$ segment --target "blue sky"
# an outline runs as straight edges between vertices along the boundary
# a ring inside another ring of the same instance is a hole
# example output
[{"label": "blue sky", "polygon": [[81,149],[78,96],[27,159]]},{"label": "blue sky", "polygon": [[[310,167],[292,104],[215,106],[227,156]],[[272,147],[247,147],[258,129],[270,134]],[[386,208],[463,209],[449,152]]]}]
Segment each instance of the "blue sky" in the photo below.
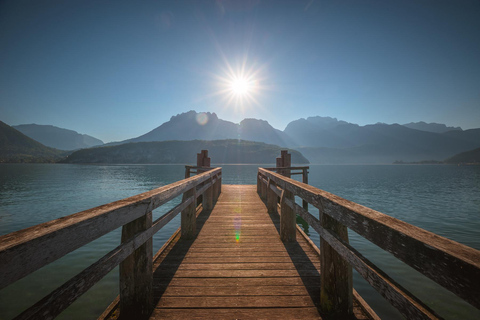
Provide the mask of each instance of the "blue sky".
[{"label": "blue sky", "polygon": [[[172,115],[191,110],[215,112],[222,119],[238,122],[247,117],[265,119],[276,128],[283,129],[291,120],[317,115],[334,117],[362,125],[379,122],[400,123],[415,121],[437,122],[469,129],[480,127],[480,1],[427,0],[403,1],[216,1],[15,1],[0,1],[0,120],[12,125],[28,123],[51,124],[95,136],[107,142],[139,136],[169,120]],[[231,78],[239,75],[242,65],[253,84],[247,95],[229,99]]]}]

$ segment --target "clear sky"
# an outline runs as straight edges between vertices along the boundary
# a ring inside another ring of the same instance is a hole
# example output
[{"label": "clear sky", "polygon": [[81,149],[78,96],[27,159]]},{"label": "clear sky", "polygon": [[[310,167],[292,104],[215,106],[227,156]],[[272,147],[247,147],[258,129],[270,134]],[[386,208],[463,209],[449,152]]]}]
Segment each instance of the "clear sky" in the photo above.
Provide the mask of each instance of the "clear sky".
[{"label": "clear sky", "polygon": [[[329,116],[363,125],[377,122],[404,123],[415,121],[437,122],[469,129],[480,127],[480,1],[440,0],[364,1],[360,0],[300,1],[101,1],[76,0],[61,1],[0,1],[0,120],[12,125],[29,123],[50,124],[95,136],[107,142],[135,137],[148,132],[179,113],[191,110],[215,112],[222,119],[238,122],[247,117],[265,119],[281,131],[291,120],[316,115]],[[240,79],[240,91],[234,79]]]}]

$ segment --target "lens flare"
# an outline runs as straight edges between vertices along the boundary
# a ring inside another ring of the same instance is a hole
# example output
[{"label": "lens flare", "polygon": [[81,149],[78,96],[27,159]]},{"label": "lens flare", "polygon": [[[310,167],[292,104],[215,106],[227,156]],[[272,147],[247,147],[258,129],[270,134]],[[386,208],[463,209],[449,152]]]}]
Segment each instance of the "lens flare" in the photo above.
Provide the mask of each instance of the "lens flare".
[{"label": "lens flare", "polygon": [[[241,216],[235,216],[234,219],[233,223],[235,231],[235,237],[236,243],[239,243],[240,239],[241,231]],[[235,209],[234,211],[236,211]]]},{"label": "lens flare", "polygon": [[196,119],[197,123],[203,126],[204,125],[208,122],[209,118],[208,120],[208,115],[205,113],[199,113],[196,115]]}]

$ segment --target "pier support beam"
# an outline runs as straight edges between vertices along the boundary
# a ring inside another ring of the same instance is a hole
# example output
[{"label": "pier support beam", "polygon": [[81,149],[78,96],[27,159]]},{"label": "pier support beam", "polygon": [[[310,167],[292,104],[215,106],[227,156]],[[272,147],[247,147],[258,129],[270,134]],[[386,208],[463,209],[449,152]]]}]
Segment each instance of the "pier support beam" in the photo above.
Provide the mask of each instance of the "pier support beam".
[{"label": "pier support beam", "polygon": [[[347,317],[353,313],[353,305],[352,269],[351,265],[346,261],[324,240],[320,237],[321,269],[321,280],[320,309],[326,314],[341,318]],[[321,209],[319,214],[321,226],[327,230],[337,234],[348,243],[348,232],[347,227],[325,213]]]},{"label": "pier support beam", "polygon": [[289,199],[294,203],[294,197],[292,193],[285,188],[280,199],[281,205],[280,228],[280,237],[283,242],[292,242],[296,241],[296,215],[293,209],[286,204],[285,199]]},{"label": "pier support beam", "polygon": [[277,211],[277,207],[278,199],[277,195],[270,187],[273,183],[273,182],[269,177],[266,191],[266,198],[268,213],[276,213]]},{"label": "pier support beam", "polygon": [[[210,187],[207,189],[203,195],[203,209],[207,210],[209,211],[213,209],[214,193],[214,184],[212,183]],[[213,180],[214,179],[209,180],[212,182]]]},{"label": "pier support beam", "polygon": [[194,201],[184,209],[181,213],[181,239],[189,240],[194,239],[196,231],[196,203],[195,199],[197,198],[196,193],[196,188],[193,188],[184,193],[183,198],[184,200],[189,198],[193,196]]},{"label": "pier support beam", "polygon": [[[152,249],[152,237],[141,246],[122,262],[120,264],[120,315],[121,319],[148,319],[154,308],[153,296]],[[123,226],[122,231],[122,243],[127,242],[138,233],[146,230],[152,226],[152,212],[148,212],[147,214]]]}]

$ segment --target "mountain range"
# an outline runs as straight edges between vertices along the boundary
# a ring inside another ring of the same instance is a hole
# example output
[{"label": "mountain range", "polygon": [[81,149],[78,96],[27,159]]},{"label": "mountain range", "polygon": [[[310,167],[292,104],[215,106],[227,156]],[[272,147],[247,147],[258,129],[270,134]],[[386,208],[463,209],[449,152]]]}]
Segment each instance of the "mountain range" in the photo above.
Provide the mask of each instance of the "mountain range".
[{"label": "mountain range", "polygon": [[289,138],[285,133],[272,127],[267,121],[254,119],[245,119],[238,124],[228,121],[220,119],[215,113],[205,112],[198,113],[194,111],[190,111],[172,117],[169,121],[164,123],[158,127],[147,133],[136,138],[129,139],[121,142],[110,143],[113,144],[118,144],[134,142],[147,142],[158,141],[181,140],[185,141],[198,139],[199,140],[214,140],[235,139],[262,142],[275,145],[284,146],[291,145]]},{"label": "mountain range", "polygon": [[11,126],[15,129],[46,146],[62,150],[73,150],[92,147],[94,146],[103,145],[103,141],[85,134],[80,134],[75,131],[61,128],[50,125],[24,124],[23,125]]},{"label": "mountain range", "polygon": [[[194,111],[189,111],[175,116],[155,129],[141,136],[112,144],[176,140],[194,140],[237,139],[261,142],[295,149],[299,151],[313,163],[333,164],[338,163],[351,164],[360,163],[391,163],[395,161],[409,161],[436,160],[441,161],[458,153],[480,147],[480,129],[463,130],[458,127],[451,127],[441,124],[419,122],[404,125],[380,123],[362,126],[333,118],[316,116],[295,120],[289,123],[283,132],[274,128],[266,121],[254,119],[245,119],[238,124],[220,119],[215,113],[198,113]],[[423,130],[416,129],[411,127],[422,128]]]},{"label": "mountain range", "polygon": [[480,129],[463,130],[458,127],[448,127],[442,124],[419,122],[402,125],[380,123],[363,126],[329,117],[316,116],[295,120],[289,123],[283,131],[274,128],[266,120],[250,119],[245,119],[238,124],[220,119],[215,113],[190,111],[173,116],[168,121],[141,136],[123,141],[108,143],[106,146],[144,142],[168,141],[219,140],[227,140],[232,139],[259,142],[297,150],[303,154],[311,163],[334,164],[372,164],[400,162],[418,162],[426,160],[442,161],[459,153],[475,149],[480,147]]}]

